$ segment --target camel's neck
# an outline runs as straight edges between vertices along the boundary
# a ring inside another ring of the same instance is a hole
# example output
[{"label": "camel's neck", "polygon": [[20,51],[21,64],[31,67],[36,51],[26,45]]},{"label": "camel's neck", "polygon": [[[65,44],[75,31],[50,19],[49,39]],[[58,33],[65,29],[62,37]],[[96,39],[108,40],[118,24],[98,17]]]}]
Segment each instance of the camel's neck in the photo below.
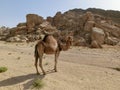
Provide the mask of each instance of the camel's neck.
[{"label": "camel's neck", "polygon": [[70,48],[71,44],[68,40],[66,43],[67,50]]}]

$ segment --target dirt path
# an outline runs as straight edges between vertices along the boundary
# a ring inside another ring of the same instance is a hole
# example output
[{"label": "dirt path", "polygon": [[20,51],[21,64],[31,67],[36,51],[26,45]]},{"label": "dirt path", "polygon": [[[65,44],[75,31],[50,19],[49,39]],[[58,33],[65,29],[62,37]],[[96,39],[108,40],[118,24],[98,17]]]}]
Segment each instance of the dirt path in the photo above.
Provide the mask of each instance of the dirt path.
[{"label": "dirt path", "polygon": [[[0,42],[0,66],[4,66],[8,67],[8,71],[4,73],[0,73],[0,90],[30,90],[32,84],[35,79],[38,78],[42,79],[45,84],[44,88],[41,89],[44,90],[120,90],[120,72],[112,68],[120,67],[120,51],[119,47],[114,47],[103,46],[106,48],[102,49],[91,49],[80,47],[75,47],[65,52],[61,52],[58,63],[58,71],[59,72],[55,73],[52,71],[54,63],[54,57],[50,55],[46,55],[44,56],[44,60],[43,62],[44,68],[47,72],[47,76],[40,75],[36,75],[35,73],[34,60],[34,54],[33,56],[34,48],[34,44],[32,43],[28,44],[22,43],[15,43],[9,44],[11,43]],[[41,73],[40,69],[39,70]]]}]

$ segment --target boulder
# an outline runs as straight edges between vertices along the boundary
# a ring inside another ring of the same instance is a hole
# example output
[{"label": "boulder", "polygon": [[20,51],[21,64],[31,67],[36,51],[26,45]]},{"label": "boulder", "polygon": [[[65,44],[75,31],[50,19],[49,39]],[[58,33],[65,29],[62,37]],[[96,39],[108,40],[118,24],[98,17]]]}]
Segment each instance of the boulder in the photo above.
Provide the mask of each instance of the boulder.
[{"label": "boulder", "polygon": [[87,46],[86,40],[82,37],[81,38],[77,40],[78,39],[74,39],[73,45],[76,46]]},{"label": "boulder", "polygon": [[109,45],[113,45],[113,46],[119,43],[120,40],[114,37],[108,37],[105,39],[105,43]]},{"label": "boulder", "polygon": [[10,42],[24,42],[28,41],[27,37],[26,37],[22,35],[18,35],[16,36],[10,37],[5,41]]},{"label": "boulder", "polygon": [[26,22],[22,22],[24,23],[20,23],[16,26],[19,27],[26,26]]},{"label": "boulder", "polygon": [[27,27],[26,26],[23,26],[19,27],[15,27],[10,29],[10,34],[8,35],[12,37],[13,36],[19,35],[17,34],[21,35],[19,34],[23,35],[27,33]]},{"label": "boulder", "polygon": [[8,42],[20,42],[21,41],[19,37],[11,37],[6,40]]},{"label": "boulder", "polygon": [[96,40],[94,41],[99,42],[100,45],[104,43],[105,38],[105,34],[103,30],[99,28],[95,27],[93,29],[92,27],[91,39],[92,41]]},{"label": "boulder", "polygon": [[53,18],[49,16],[49,18],[48,16],[46,20],[50,23],[52,24],[53,22]]},{"label": "boulder", "polygon": [[0,36],[5,36],[9,34],[10,32],[9,28],[4,26],[0,27]]},{"label": "boulder", "polygon": [[20,27],[16,27],[15,33],[16,35],[21,34],[22,34],[22,35],[27,33],[27,27],[26,26],[22,26]]},{"label": "boulder", "polygon": [[61,26],[60,25],[60,24],[62,17],[63,16],[61,12],[57,12],[55,16],[53,18],[53,25],[57,27]]},{"label": "boulder", "polygon": [[83,21],[83,23],[86,23],[88,21],[94,21],[95,20],[94,15],[90,12],[86,12],[86,13],[82,15]]},{"label": "boulder", "polygon": [[95,22],[93,21],[87,21],[84,27],[84,31],[91,32],[92,28],[95,26]]},{"label": "boulder", "polygon": [[57,30],[55,26],[54,28],[49,22],[45,21],[43,23],[39,25],[40,28],[45,31],[52,32],[56,31]]},{"label": "boulder", "polygon": [[109,23],[102,23],[101,25],[104,29],[105,27],[105,32],[109,32],[111,36],[113,36],[119,38],[120,36],[120,28],[116,26],[108,24]]},{"label": "boulder", "polygon": [[91,43],[91,48],[102,48],[101,44],[95,40],[94,39]]},{"label": "boulder", "polygon": [[43,17],[39,16],[35,14],[27,14],[26,17],[26,23],[28,30],[28,32],[30,32],[34,30],[33,28],[38,25],[39,25],[44,21]]},{"label": "boulder", "polygon": [[31,34],[33,35],[30,34],[28,35],[27,36],[29,42],[33,42],[33,41],[41,39],[41,35]]},{"label": "boulder", "polygon": [[88,21],[94,21],[95,19],[93,14],[91,13],[93,12],[86,12],[85,15],[86,16]]}]

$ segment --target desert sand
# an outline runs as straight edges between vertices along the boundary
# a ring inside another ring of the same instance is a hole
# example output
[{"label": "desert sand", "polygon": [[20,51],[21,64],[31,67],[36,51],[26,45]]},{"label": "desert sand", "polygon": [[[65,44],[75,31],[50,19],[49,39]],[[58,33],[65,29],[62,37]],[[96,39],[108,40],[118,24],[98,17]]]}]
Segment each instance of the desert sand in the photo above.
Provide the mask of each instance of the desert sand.
[{"label": "desert sand", "polygon": [[39,67],[39,70],[41,74],[40,75],[36,75],[36,71],[34,65],[34,46],[37,42],[29,43],[30,44],[24,43],[8,43],[0,41],[0,66],[4,66],[8,68],[7,72],[1,73],[0,74],[0,90],[31,90],[31,86],[33,82],[36,78],[40,78],[43,81],[45,85],[44,86],[41,90],[120,90],[120,71],[118,71],[112,68],[120,68],[120,46],[113,46],[115,47],[103,45],[104,49],[92,49],[84,47],[71,47],[71,49],[67,51],[62,51],[59,57],[58,62],[58,72],[56,72],[52,71],[52,70],[54,66],[54,56],[52,55],[44,55],[43,60],[43,64],[44,68],[47,73],[47,75],[43,76]]}]

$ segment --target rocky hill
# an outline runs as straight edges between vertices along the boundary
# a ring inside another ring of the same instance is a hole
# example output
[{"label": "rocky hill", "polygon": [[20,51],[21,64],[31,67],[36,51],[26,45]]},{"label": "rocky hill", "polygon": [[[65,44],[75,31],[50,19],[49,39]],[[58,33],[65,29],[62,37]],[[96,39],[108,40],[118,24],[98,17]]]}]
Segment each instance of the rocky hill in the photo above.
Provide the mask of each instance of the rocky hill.
[{"label": "rocky hill", "polygon": [[77,9],[69,10],[75,12],[79,14],[81,14],[82,12],[82,14],[89,11],[90,12],[95,13],[93,14],[98,14],[102,16],[104,16],[108,18],[111,18],[111,20],[119,24],[120,24],[120,11],[108,10],[99,9],[95,8],[89,8],[85,10],[81,9]]},{"label": "rocky hill", "polygon": [[26,22],[19,23],[17,26],[18,27],[11,28],[9,33],[6,36],[5,40],[10,42],[13,41],[23,42],[24,41],[34,41],[42,38],[44,34],[44,32],[50,33],[54,33],[54,37],[55,35],[57,38],[62,36],[63,38],[68,35],[73,35],[74,37],[74,45],[78,45],[87,46],[95,48],[102,48],[102,44],[115,45],[119,44],[120,40],[120,25],[119,20],[120,12],[118,11],[107,11],[99,9],[92,9],[90,8],[86,10],[78,9],[76,9],[70,10],[64,13],[58,12],[56,13],[54,17],[47,17],[47,19],[45,19],[41,16],[34,14],[30,14],[26,15]]}]

